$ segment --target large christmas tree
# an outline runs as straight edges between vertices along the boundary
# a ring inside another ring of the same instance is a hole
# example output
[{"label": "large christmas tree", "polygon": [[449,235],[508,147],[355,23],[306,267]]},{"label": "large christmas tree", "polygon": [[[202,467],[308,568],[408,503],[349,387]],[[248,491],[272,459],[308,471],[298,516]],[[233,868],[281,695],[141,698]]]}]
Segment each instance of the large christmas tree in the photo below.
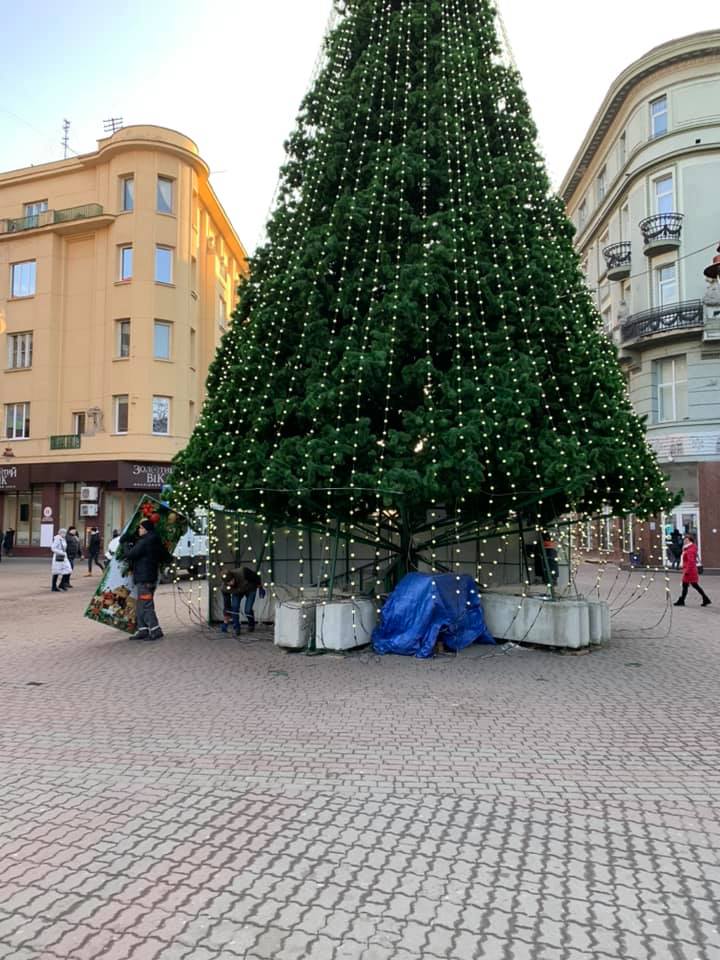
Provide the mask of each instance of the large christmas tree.
[{"label": "large christmas tree", "polygon": [[487,0],[336,0],[336,21],[326,40],[325,59],[291,134],[277,204],[208,379],[208,396],[199,424],[173,472],[176,499],[185,510],[214,501],[261,516],[269,523],[391,525],[406,549],[431,512],[460,526],[517,517],[539,526],[568,511],[589,514],[609,505],[616,514],[657,512],[669,502],[665,483],[627,398],[614,348],[603,335],[572,244],[573,232],[560,199],[552,195],[521,81],[498,39],[495,10]]}]

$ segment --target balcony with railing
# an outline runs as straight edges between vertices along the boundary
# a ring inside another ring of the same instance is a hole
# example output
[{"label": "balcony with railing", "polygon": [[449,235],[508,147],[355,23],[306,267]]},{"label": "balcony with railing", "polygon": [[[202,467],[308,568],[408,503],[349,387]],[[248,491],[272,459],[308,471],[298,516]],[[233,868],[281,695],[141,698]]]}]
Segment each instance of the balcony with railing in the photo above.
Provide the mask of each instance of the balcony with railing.
[{"label": "balcony with railing", "polygon": [[704,308],[701,300],[691,300],[657,307],[632,315],[626,320],[621,329],[621,341],[625,345],[652,338],[657,339],[663,336],[678,335],[690,330],[704,330]]},{"label": "balcony with railing", "polygon": [[677,213],[663,213],[646,218],[640,222],[639,226],[644,240],[644,252],[646,256],[650,256],[675,250],[680,246],[684,215]]},{"label": "balcony with railing", "polygon": [[631,274],[631,243],[628,241],[613,244],[606,247],[601,251],[605,260],[607,269],[606,274],[608,280],[614,281],[626,279]]},{"label": "balcony with railing", "polygon": [[62,450],[79,449],[81,446],[81,435],[75,434],[70,435],[58,435],[50,436],[50,450]]},{"label": "balcony with railing", "polygon": [[62,232],[70,232],[73,226],[87,220],[102,218],[102,222],[111,222],[114,218],[110,215],[104,214],[103,207],[99,204],[93,203],[69,208],[44,210],[32,215],[13,219],[0,219],[0,239],[13,234],[50,227],[55,228],[61,227]]}]

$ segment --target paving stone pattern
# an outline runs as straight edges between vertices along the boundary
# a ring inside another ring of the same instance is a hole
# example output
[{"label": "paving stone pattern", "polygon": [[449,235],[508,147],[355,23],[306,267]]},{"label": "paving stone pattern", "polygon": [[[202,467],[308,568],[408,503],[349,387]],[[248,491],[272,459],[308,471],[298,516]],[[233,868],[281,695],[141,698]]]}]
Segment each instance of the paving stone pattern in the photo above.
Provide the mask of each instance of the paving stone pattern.
[{"label": "paving stone pattern", "polygon": [[718,718],[719,610],[689,607],[657,625],[665,603],[663,584],[607,573],[601,589],[613,591],[617,636],[610,646],[588,656],[566,656],[518,648],[475,648],[458,657],[424,662],[371,655],[309,657],[276,651],[262,633],[241,643],[193,623],[180,597],[165,587],[158,603],[167,639],[158,645],[139,644],[80,618],[92,581],[80,579],[68,597],[45,593],[44,565],[12,560],[0,567],[0,957],[15,960],[322,960],[615,960],[720,960],[720,770]]}]

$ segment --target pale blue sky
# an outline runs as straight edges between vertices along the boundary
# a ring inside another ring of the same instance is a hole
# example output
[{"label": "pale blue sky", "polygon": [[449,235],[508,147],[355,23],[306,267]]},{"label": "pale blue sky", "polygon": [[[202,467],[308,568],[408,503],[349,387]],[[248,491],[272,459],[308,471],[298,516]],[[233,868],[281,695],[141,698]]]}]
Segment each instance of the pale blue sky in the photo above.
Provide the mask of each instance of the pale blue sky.
[{"label": "pale blue sky", "polygon": [[[331,7],[328,0],[127,0],[0,0],[0,170],[61,158],[62,118],[71,119],[70,146],[79,153],[94,150],[106,117],[122,116],[126,124],[149,122],[176,128],[195,140],[213,172],[212,182],[244,243],[252,250],[260,233],[273,195],[284,142],[311,76]],[[559,183],[611,81],[630,63],[654,45],[682,35],[719,26],[711,3],[698,0],[499,0],[517,62],[523,74],[554,182]]]}]

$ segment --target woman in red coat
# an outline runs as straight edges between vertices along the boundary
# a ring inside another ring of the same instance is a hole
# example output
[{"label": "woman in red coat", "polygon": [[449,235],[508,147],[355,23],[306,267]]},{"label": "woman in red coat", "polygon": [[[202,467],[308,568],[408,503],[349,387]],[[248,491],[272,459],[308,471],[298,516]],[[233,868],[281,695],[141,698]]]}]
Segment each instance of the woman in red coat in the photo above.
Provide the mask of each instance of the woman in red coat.
[{"label": "woman in red coat", "polygon": [[683,571],[682,584],[682,595],[673,605],[678,606],[684,606],[690,585],[702,596],[702,606],[710,605],[711,601],[699,585],[699,575],[697,562],[698,550],[693,536],[686,534],[683,539],[683,547],[681,559],[681,566]]}]

